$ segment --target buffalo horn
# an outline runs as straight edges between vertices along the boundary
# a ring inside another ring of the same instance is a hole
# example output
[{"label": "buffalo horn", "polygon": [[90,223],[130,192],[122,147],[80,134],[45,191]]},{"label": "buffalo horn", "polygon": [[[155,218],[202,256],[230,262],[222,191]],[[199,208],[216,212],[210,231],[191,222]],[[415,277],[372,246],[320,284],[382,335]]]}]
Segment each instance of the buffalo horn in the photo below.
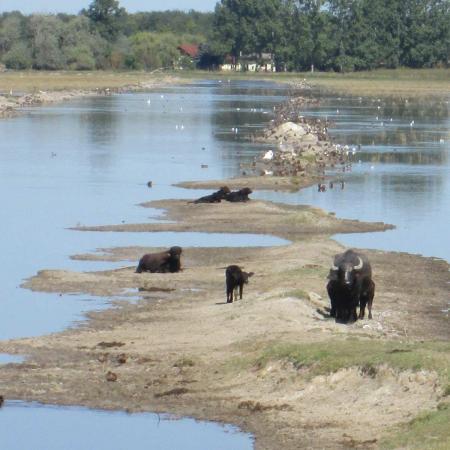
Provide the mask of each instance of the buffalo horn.
[{"label": "buffalo horn", "polygon": [[363,262],[361,258],[358,255],[358,259],[359,263],[355,266],[354,267],[355,270],[361,270],[363,266]]}]

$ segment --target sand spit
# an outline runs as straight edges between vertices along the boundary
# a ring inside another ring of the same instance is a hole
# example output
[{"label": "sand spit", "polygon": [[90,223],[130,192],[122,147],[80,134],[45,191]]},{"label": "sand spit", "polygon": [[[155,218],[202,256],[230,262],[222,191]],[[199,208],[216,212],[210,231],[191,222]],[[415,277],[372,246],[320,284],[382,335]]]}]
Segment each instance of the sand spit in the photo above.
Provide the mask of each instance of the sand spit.
[{"label": "sand spit", "polygon": [[0,96],[0,118],[9,118],[17,116],[22,108],[62,102],[84,97],[105,96],[129,92],[145,91],[168,85],[181,83],[182,81],[175,77],[168,76],[158,79],[140,82],[133,84],[128,84],[118,87],[104,87],[87,90],[79,89],[39,91],[18,96],[12,91],[6,96]]}]

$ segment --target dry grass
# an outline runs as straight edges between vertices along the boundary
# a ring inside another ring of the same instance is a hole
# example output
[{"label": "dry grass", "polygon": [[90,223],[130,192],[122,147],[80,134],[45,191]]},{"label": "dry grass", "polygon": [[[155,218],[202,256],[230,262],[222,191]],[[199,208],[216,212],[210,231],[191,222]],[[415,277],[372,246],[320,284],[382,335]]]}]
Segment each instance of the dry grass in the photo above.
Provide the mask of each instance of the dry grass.
[{"label": "dry grass", "polygon": [[[389,96],[412,97],[440,96],[444,95],[450,96],[450,69],[409,69],[403,68],[393,70],[383,69],[372,71],[348,73],[321,72],[289,73],[264,74],[258,73],[217,73],[212,75],[202,74],[203,78],[212,77],[238,79],[263,79],[272,81],[293,83],[302,81],[306,79],[309,84],[320,89],[331,91],[344,95],[369,96],[385,97]],[[195,73],[184,73],[183,77],[195,76]]]},{"label": "dry grass", "polygon": [[161,73],[153,74],[146,72],[127,72],[93,71],[74,72],[68,71],[45,72],[39,71],[15,71],[0,73],[0,91],[7,92],[11,90],[21,92],[34,92],[40,90],[91,90],[97,88],[115,88],[142,83],[152,83],[170,79],[180,82],[196,79],[214,78],[221,79],[225,77],[233,79],[267,80],[284,83],[300,81],[306,78],[309,83],[318,88],[344,94],[363,96],[398,96],[417,97],[450,95],[450,69],[402,69],[390,70],[384,69],[375,71],[340,74],[331,72],[301,73],[279,73],[273,74],[251,73],[232,73],[218,72],[214,73],[201,71]]},{"label": "dry grass", "polygon": [[63,71],[48,72],[36,71],[12,71],[8,72],[0,73],[0,92],[8,92],[10,91],[32,93],[39,90],[50,91],[77,90],[89,90],[107,88],[117,88],[131,85],[156,83],[172,79],[176,79],[176,74],[153,74],[146,72],[116,72],[94,71],[79,72]]}]

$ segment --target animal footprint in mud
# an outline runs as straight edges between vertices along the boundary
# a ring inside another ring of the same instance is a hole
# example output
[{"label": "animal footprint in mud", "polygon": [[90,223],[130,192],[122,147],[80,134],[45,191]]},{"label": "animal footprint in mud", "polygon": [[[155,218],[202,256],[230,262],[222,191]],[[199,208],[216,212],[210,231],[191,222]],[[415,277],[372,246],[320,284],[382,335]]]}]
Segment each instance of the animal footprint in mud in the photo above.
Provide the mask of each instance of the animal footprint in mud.
[{"label": "animal footprint in mud", "polygon": [[117,381],[118,377],[116,373],[109,371],[108,371],[106,375],[106,380],[109,382],[113,382]]}]

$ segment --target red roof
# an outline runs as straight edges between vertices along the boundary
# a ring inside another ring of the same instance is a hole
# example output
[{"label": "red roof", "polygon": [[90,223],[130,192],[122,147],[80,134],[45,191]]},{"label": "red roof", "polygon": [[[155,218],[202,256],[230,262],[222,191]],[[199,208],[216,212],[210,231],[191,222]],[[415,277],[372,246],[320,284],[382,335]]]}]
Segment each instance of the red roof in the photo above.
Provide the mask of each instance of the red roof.
[{"label": "red roof", "polygon": [[199,46],[195,44],[183,44],[177,47],[182,53],[187,55],[193,58],[195,58],[198,56],[199,50]]}]

